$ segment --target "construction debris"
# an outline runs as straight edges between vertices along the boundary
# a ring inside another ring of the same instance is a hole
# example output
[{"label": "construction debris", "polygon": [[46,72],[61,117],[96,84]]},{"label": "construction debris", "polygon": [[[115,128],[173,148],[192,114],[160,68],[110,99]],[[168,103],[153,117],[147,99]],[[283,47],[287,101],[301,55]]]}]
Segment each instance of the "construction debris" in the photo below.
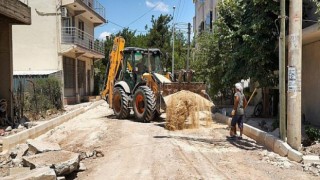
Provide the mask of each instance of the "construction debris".
[{"label": "construction debris", "polygon": [[83,171],[87,170],[86,166],[84,165],[85,164],[80,162],[79,164],[79,168],[78,171]]},{"label": "construction debris", "polygon": [[42,152],[55,151],[60,151],[61,149],[60,145],[56,143],[52,143],[43,141],[33,140],[28,140],[27,143],[29,146],[29,152],[34,152],[31,154],[44,153]]},{"label": "construction debris", "polygon": [[61,150],[63,151],[52,151],[34,155],[30,156],[27,156],[23,157],[23,165],[29,167],[31,167],[31,169],[43,167],[49,167],[53,168],[58,176],[62,175],[66,175],[69,174],[78,169],[80,160],[79,158],[79,154],[68,151]]},{"label": "construction debris", "polygon": [[30,180],[28,179],[37,180],[56,180],[56,175],[53,169],[52,169],[48,167],[44,167],[42,168],[38,168],[30,171],[18,173],[18,174],[5,177],[2,177],[3,180],[10,180],[23,179]]},{"label": "construction debris", "polygon": [[169,130],[181,130],[187,128],[198,128],[201,120],[200,116],[200,112],[204,112],[205,116],[203,120],[205,120],[208,126],[212,121],[211,109],[214,104],[210,101],[203,97],[195,93],[188,91],[183,90],[176,93],[168,96],[164,98],[167,106],[166,113],[167,113],[166,122],[166,128]]},{"label": "construction debris", "polygon": [[21,144],[17,145],[10,153],[10,156],[13,161],[14,159],[22,161],[22,157],[26,155],[27,152],[29,147],[28,146],[27,144]]}]

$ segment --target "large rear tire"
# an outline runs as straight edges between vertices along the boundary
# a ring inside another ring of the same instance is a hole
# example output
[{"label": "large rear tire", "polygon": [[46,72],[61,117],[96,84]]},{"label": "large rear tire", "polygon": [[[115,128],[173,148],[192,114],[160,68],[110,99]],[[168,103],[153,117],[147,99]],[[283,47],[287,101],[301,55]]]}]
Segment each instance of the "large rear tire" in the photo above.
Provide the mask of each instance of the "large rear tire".
[{"label": "large rear tire", "polygon": [[146,86],[142,86],[138,88],[134,95],[133,100],[133,106],[134,114],[137,120],[143,122],[149,122],[154,119],[155,112],[156,108],[156,102],[154,94],[150,88]]},{"label": "large rear tire", "polygon": [[112,100],[113,105],[113,109],[114,113],[118,119],[123,119],[128,118],[129,114],[130,116],[129,102],[129,98],[127,94],[125,93],[123,89],[116,87],[118,88],[114,88],[113,95],[113,102]]}]

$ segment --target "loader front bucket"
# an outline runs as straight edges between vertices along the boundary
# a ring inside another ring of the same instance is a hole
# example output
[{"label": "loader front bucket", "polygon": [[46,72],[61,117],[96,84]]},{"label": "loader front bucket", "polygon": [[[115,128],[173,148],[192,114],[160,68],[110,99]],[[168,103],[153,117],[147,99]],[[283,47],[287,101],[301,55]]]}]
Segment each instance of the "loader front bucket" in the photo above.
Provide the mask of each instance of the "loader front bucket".
[{"label": "loader front bucket", "polygon": [[170,83],[163,83],[162,90],[163,91],[162,96],[164,96],[164,97],[171,94],[178,92],[182,90],[185,90],[193,92],[198,94],[208,99],[209,97],[206,93],[206,84],[205,84],[201,82],[172,82]]},{"label": "loader front bucket", "polygon": [[210,101],[212,100],[206,92],[206,84],[199,82],[172,82],[170,83],[163,83],[161,87],[162,95],[160,98],[160,104],[161,109],[166,110],[166,96],[179,92],[183,90],[189,91],[200,95]]}]

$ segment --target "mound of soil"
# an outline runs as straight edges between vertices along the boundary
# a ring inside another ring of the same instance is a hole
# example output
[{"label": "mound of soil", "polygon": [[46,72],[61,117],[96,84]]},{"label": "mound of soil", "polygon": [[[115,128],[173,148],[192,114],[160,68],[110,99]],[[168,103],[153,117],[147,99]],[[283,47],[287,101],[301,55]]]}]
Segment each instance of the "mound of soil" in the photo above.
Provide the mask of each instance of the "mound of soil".
[{"label": "mound of soil", "polygon": [[164,98],[167,106],[166,113],[167,113],[166,120],[166,128],[169,130],[181,130],[187,128],[199,128],[199,122],[202,118],[201,117],[200,112],[205,111],[207,112],[204,118],[208,123],[212,122],[211,109],[214,104],[210,101],[198,94],[188,91],[183,90],[176,93],[168,96]]}]

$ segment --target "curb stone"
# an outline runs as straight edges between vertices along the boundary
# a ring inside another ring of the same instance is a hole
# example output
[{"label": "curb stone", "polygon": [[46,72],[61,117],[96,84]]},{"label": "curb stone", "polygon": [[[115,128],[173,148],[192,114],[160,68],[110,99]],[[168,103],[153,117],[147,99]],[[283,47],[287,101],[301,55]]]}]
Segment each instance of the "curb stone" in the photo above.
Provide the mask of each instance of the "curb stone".
[{"label": "curb stone", "polygon": [[[300,163],[302,161],[302,157],[303,157],[305,161],[305,157],[300,152],[293,149],[286,143],[271,134],[265,132],[261,130],[244,123],[244,128],[243,133],[247,136],[255,140],[259,143],[265,146],[267,149],[272,151],[284,157],[288,156],[289,159]],[[223,115],[219,113],[215,113],[213,117],[218,122],[230,125],[231,119],[232,118]]]},{"label": "curb stone", "polygon": [[3,142],[2,153],[3,154],[7,152],[18,144],[24,143],[29,139],[33,139],[43,134],[69,120],[83,113],[100,105],[104,103],[103,99],[95,102],[93,102],[90,106],[86,107],[81,107],[68,113],[52,119],[42,124],[40,124],[29,129],[25,130],[13,135],[2,138]]}]

